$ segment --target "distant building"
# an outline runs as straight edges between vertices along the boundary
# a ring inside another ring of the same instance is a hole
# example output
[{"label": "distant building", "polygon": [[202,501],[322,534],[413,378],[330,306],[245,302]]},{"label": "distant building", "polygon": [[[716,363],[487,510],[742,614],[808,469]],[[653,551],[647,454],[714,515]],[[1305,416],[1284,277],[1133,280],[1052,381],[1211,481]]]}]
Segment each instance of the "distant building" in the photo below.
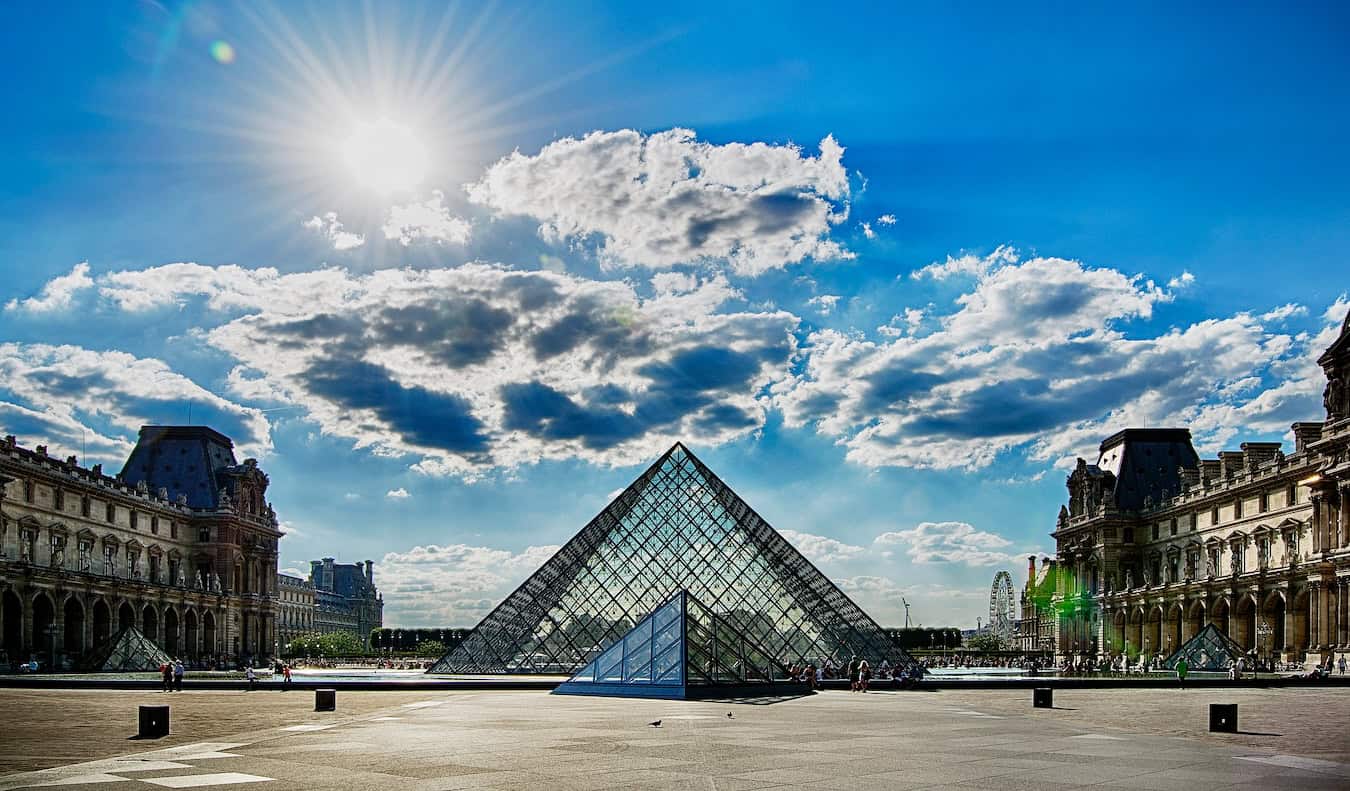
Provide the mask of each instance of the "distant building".
[{"label": "distant building", "polygon": [[282,573],[277,573],[277,607],[278,611],[277,628],[279,645],[284,646],[297,638],[314,632],[316,602],[314,589],[312,583],[306,579]]},{"label": "distant building", "polygon": [[270,656],[274,648],[275,618],[273,591],[281,530],[265,495],[270,481],[253,459],[237,462],[231,439],[205,426],[144,426],[123,470],[115,477],[104,474],[100,464],[82,468],[74,455],[63,459],[48,455],[46,447],[23,448],[12,435],[0,442],[0,655],[7,663],[35,658],[59,666],[77,666],[88,653],[124,628],[135,627],[168,654],[200,663]]},{"label": "distant building", "polygon": [[367,560],[362,564],[337,564],[332,557],[311,561],[310,581],[314,593],[315,605],[312,631],[318,633],[351,632],[368,645],[371,631],[383,626],[383,600],[373,582],[373,561]]},{"label": "distant building", "polygon": [[1028,558],[1028,578],[1019,599],[1020,617],[1018,621],[1014,641],[1017,649],[1026,652],[1046,651],[1053,652],[1055,648],[1056,624],[1052,602],[1056,593],[1056,561],[1051,558],[1044,558],[1041,567],[1037,569],[1035,556]]},{"label": "distant building", "polygon": [[1293,423],[1294,449],[1287,455],[1275,442],[1248,442],[1211,460],[1198,458],[1185,428],[1126,429],[1104,440],[1093,463],[1080,459],[1067,481],[1069,501],[1061,510],[1056,524],[1057,562],[1051,616],[1056,650],[1061,655],[1167,655],[1211,623],[1248,653],[1258,657],[1323,663],[1350,655],[1350,405],[1350,320],[1348,316],[1339,338],[1317,360],[1328,380],[1324,394],[1325,421]]}]

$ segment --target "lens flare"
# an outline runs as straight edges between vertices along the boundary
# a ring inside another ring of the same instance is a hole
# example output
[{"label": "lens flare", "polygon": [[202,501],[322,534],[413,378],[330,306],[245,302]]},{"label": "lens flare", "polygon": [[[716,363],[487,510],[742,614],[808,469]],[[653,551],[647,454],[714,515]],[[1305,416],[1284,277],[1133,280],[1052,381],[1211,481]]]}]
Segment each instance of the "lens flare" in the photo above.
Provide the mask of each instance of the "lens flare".
[{"label": "lens flare", "polygon": [[230,43],[222,40],[218,40],[211,43],[209,50],[212,58],[222,64],[230,64],[234,62],[236,55],[234,48]]}]

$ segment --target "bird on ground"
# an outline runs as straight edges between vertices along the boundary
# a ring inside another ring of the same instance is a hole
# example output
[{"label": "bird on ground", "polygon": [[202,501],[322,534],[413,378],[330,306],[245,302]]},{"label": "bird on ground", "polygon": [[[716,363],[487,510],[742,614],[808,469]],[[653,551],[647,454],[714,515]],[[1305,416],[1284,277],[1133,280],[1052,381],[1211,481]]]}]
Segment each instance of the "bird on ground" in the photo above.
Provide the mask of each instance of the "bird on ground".
[{"label": "bird on ground", "polygon": [[727,714],[727,718],[730,719],[734,718],[734,714],[732,712],[728,712]]},{"label": "bird on ground", "polygon": [[650,727],[661,728],[662,720],[657,720],[649,723]]}]

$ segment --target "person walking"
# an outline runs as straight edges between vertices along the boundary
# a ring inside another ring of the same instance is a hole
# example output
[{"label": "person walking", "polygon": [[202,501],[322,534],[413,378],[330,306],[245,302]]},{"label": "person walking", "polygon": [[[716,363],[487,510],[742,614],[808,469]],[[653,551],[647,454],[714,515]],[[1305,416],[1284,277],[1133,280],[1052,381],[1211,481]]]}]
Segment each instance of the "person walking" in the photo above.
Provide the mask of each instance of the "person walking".
[{"label": "person walking", "polygon": [[850,691],[858,691],[858,675],[859,661],[857,657],[852,656],[846,668],[850,684]]},{"label": "person walking", "polygon": [[1347,668],[1347,660],[1345,656],[1341,656],[1338,661],[1338,670],[1340,675],[1345,675]]},{"label": "person walking", "polygon": [[245,678],[248,683],[247,691],[251,691],[254,690],[256,686],[256,674],[251,664],[247,664],[245,671]]},{"label": "person walking", "polygon": [[865,658],[859,661],[858,670],[858,687],[860,692],[867,693],[871,675],[871,670],[870,665]]},{"label": "person walking", "polygon": [[160,669],[162,684],[162,692],[167,693],[172,691],[173,675],[173,666],[171,661],[167,661],[160,665]]},{"label": "person walking", "polygon": [[173,666],[173,673],[174,687],[175,691],[182,691],[182,686],[185,673],[185,666],[181,659],[176,659]]},{"label": "person walking", "polygon": [[283,665],[282,669],[284,682],[283,691],[289,690],[292,680],[292,671],[291,667],[288,663]]},{"label": "person walking", "polygon": [[1184,689],[1184,684],[1189,668],[1184,656],[1178,660],[1176,667],[1176,672],[1180,687]]}]

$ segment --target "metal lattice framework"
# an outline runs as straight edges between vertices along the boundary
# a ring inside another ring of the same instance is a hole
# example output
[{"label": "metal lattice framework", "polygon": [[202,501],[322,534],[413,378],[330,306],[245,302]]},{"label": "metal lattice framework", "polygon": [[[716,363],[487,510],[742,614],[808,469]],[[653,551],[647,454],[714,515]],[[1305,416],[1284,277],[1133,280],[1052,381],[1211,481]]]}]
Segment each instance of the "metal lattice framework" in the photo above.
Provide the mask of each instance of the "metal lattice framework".
[{"label": "metal lattice framework", "polygon": [[1210,622],[1162,663],[1165,668],[1175,670],[1179,660],[1185,657],[1189,669],[1195,671],[1219,671],[1226,670],[1230,664],[1242,657],[1244,652],[1240,645],[1222,633],[1214,624]]},{"label": "metal lattice framework", "polygon": [[1010,573],[1005,570],[997,572],[992,583],[990,597],[989,632],[1006,644],[1012,640],[1015,621],[1015,601]]},{"label": "metal lattice framework", "polygon": [[782,663],[847,662],[851,654],[866,658],[876,667],[884,658],[893,666],[913,664],[913,658],[897,647],[876,623],[680,443],[675,444],[431,668],[431,673],[508,674],[571,674],[591,661],[682,588]]}]

